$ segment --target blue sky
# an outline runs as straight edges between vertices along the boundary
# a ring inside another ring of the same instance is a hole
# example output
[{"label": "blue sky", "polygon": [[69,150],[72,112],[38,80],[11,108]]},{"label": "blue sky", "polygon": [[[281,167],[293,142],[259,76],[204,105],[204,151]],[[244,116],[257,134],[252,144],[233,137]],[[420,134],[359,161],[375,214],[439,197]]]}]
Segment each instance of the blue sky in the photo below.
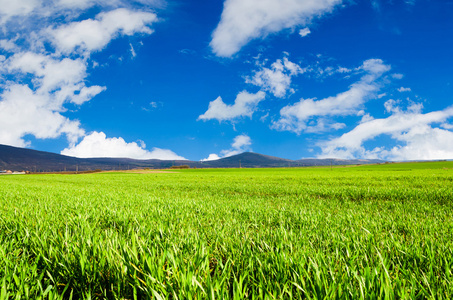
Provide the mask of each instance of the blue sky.
[{"label": "blue sky", "polygon": [[48,1],[28,0],[0,1],[0,143],[80,157],[117,157],[202,160],[219,158],[249,151],[292,159],[309,157],[376,158],[388,160],[453,159],[453,0],[413,0],[202,0],[193,1],[151,0],[58,0]]}]

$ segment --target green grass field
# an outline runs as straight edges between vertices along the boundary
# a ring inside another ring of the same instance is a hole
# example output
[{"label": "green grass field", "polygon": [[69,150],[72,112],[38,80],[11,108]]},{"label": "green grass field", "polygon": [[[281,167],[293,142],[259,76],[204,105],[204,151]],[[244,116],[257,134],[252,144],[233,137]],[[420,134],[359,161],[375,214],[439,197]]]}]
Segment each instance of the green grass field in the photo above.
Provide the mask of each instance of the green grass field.
[{"label": "green grass field", "polygon": [[0,299],[98,299],[317,299],[453,299],[453,162],[439,162],[329,168],[273,169],[185,170],[172,173],[108,173],[73,175],[28,175],[0,177]]}]

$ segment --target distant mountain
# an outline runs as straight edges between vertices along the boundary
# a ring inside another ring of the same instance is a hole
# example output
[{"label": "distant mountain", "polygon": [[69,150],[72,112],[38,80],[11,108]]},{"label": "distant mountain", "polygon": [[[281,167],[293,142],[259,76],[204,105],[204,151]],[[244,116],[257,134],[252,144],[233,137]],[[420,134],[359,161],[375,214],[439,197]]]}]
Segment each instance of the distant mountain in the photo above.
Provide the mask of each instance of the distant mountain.
[{"label": "distant mountain", "polygon": [[245,152],[240,154],[224,158],[218,160],[203,162],[205,167],[224,168],[237,168],[241,167],[248,168],[271,167],[287,167],[291,165],[292,160],[284,159],[276,157],[255,153]]},{"label": "distant mountain", "polygon": [[141,168],[168,168],[175,164],[187,164],[188,161],[167,161],[154,159],[148,160],[138,160],[126,158],[78,158],[47,152],[9,146],[4,145],[0,145],[0,170],[24,171],[37,172],[79,171],[83,171],[99,169],[104,170],[111,170]]},{"label": "distant mountain", "polygon": [[0,170],[40,172],[83,171],[99,169],[104,170],[110,170],[142,168],[162,169],[182,165],[187,165],[192,168],[261,168],[284,167],[311,166],[346,165],[357,164],[383,163],[383,161],[377,160],[352,160],[330,159],[311,159],[291,160],[255,153],[247,152],[217,160],[211,161],[166,160],[151,159],[149,160],[141,160],[125,158],[78,158],[47,152],[9,146],[4,145],[0,145]]}]

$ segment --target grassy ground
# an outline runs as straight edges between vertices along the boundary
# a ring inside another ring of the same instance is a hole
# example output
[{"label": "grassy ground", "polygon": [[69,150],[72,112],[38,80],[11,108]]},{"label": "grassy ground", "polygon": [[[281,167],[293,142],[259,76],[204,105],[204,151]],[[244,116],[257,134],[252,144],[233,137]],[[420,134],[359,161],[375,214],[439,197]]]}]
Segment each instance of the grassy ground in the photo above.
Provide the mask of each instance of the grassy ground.
[{"label": "grassy ground", "polygon": [[397,164],[343,168],[191,170],[183,170],[173,173],[114,173],[71,175],[38,175],[4,176],[0,178],[0,299],[69,298],[147,299],[241,299],[308,298],[373,299],[380,298],[427,299],[453,298],[453,162]]}]

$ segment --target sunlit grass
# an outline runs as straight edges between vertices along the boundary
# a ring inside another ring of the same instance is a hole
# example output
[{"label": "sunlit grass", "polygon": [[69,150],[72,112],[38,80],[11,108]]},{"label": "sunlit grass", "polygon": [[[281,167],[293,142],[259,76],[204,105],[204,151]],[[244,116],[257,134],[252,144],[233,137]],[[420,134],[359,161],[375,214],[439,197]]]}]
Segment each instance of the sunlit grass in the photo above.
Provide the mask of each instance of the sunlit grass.
[{"label": "sunlit grass", "polygon": [[367,299],[383,298],[424,299],[452,298],[453,294],[453,172],[447,163],[430,164],[420,167],[369,166],[345,168],[185,170],[174,173],[127,174],[115,173],[80,175],[41,175],[0,177],[0,299],[66,298],[154,299],[213,299],[334,298]]}]

